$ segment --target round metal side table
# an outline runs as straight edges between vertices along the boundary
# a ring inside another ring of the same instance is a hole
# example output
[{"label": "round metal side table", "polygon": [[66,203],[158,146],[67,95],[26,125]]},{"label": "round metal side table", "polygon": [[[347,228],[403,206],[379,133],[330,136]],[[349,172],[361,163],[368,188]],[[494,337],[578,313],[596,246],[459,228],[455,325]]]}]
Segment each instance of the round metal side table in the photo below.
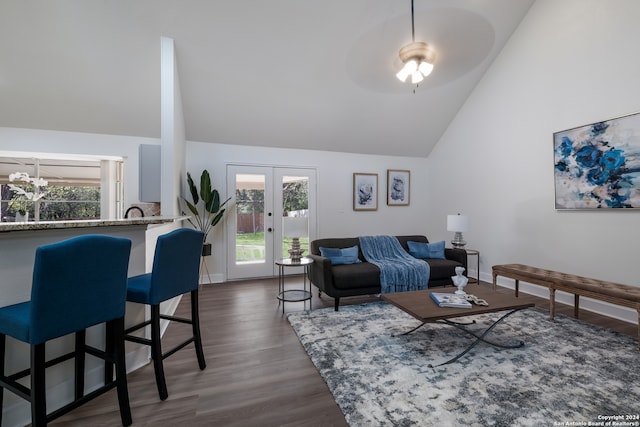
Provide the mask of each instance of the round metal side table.
[{"label": "round metal side table", "polygon": [[[284,302],[304,302],[304,307],[306,307],[306,301],[309,301],[309,311],[312,307],[312,302],[311,283],[308,279],[309,273],[309,266],[314,262],[312,258],[303,257],[298,261],[294,261],[289,258],[280,259],[275,262],[279,270],[279,285],[277,299],[282,302],[282,309],[284,314]],[[285,281],[285,277],[284,270],[289,267],[303,267],[303,289],[285,289],[284,283]]]}]

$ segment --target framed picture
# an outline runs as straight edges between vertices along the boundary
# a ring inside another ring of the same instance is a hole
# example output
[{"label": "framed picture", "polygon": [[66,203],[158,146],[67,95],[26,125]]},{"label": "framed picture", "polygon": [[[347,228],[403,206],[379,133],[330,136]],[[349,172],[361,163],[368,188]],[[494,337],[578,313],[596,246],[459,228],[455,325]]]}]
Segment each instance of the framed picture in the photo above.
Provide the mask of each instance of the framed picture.
[{"label": "framed picture", "polygon": [[368,210],[377,210],[378,204],[378,175],[369,173],[353,173],[353,208],[355,211]]},{"label": "framed picture", "polygon": [[410,199],[410,170],[387,170],[387,205],[392,206],[408,206]]},{"label": "framed picture", "polygon": [[640,208],[640,112],[629,115],[554,133],[554,166],[555,208],[559,210],[582,209],[599,209]]}]

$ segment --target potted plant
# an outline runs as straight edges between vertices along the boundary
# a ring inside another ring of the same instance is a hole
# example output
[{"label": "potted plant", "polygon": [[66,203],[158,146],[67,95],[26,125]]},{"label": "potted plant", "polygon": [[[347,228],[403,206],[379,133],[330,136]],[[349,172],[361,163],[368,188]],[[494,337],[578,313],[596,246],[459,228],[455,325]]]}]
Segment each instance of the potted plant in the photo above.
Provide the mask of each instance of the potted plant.
[{"label": "potted plant", "polygon": [[[189,172],[187,174],[187,180],[192,200],[191,202],[183,197],[182,199],[192,215],[188,218],[188,222],[196,229],[204,232],[204,241],[202,253],[203,256],[211,255],[211,243],[206,242],[208,234],[216,224],[220,223],[226,209],[224,207],[231,198],[227,198],[224,202],[220,202],[220,196],[218,191],[212,188],[210,176],[208,171],[204,170],[201,175],[200,180],[200,188],[199,192]],[[183,210],[182,214],[187,215]]]},{"label": "potted plant", "polygon": [[10,199],[9,207],[16,209],[16,221],[21,222],[28,221],[28,202],[37,202],[47,193],[40,188],[48,185],[48,181],[41,178],[31,178],[28,173],[22,172],[16,172],[9,175],[9,182],[19,181],[24,182],[23,187],[9,183],[9,188],[15,193],[11,200]]},{"label": "potted plant", "polygon": [[8,207],[15,209],[15,217],[14,222],[27,222],[29,219],[29,213],[27,205],[28,200],[22,197],[18,196],[10,201]]}]

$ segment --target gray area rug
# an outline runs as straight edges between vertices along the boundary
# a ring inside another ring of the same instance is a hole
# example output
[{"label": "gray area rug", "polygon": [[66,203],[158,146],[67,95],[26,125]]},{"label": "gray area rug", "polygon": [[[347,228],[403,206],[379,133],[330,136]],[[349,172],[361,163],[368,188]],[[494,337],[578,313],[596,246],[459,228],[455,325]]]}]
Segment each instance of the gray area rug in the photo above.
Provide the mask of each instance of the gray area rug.
[{"label": "gray area rug", "polygon": [[[580,322],[566,316],[556,316],[556,323],[548,321],[548,312],[538,309],[527,309],[514,314],[495,328],[487,338],[500,342],[525,340],[526,346],[516,349],[498,349],[482,342],[454,364],[431,368],[427,365],[442,363],[463,350],[474,339],[452,326],[428,324],[407,336],[398,335],[418,325],[418,321],[386,302],[341,307],[339,313],[330,308],[290,314],[288,318],[308,354],[324,379],[351,426],[553,426],[586,425],[607,421],[604,417],[634,415],[640,413],[640,353],[634,338]],[[473,317],[479,322],[473,328],[484,329],[505,312]]]}]

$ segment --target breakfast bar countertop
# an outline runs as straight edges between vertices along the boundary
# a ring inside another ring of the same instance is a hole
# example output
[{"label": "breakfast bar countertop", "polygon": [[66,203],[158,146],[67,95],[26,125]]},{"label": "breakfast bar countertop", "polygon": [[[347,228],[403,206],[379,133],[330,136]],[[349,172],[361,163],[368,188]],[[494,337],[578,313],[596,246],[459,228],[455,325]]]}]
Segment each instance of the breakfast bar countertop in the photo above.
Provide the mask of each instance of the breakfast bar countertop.
[{"label": "breakfast bar countertop", "polygon": [[107,219],[60,221],[46,221],[12,222],[0,223],[0,233],[10,232],[55,229],[83,228],[94,227],[132,226],[140,226],[173,222],[185,218],[179,217],[147,216],[149,217],[140,217],[125,219]]}]

